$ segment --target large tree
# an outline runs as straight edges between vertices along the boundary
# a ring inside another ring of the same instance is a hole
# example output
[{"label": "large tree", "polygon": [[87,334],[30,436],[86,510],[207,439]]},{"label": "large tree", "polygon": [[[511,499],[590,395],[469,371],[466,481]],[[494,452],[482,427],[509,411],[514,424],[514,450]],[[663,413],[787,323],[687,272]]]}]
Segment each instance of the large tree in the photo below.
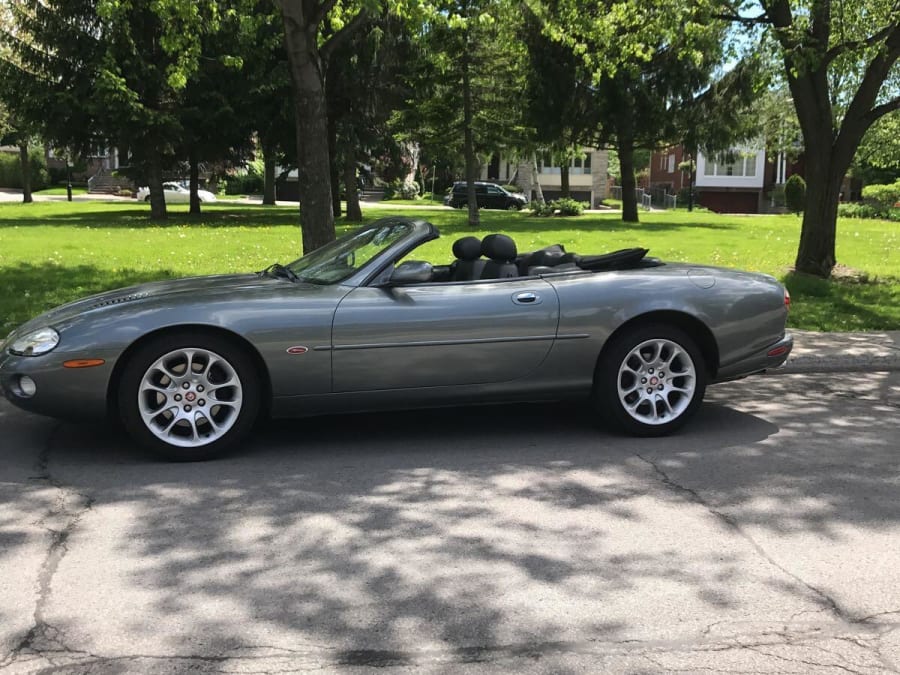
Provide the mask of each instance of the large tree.
[{"label": "large tree", "polygon": [[420,51],[411,80],[415,94],[401,118],[408,134],[442,153],[462,157],[467,185],[468,223],[474,227],[480,223],[475,188],[480,166],[479,155],[488,155],[506,148],[518,148],[526,139],[522,117],[527,55],[515,31],[519,23],[518,8],[506,0],[444,0],[435,5],[435,10],[420,35]]},{"label": "large tree", "polygon": [[807,201],[795,266],[798,271],[828,278],[836,262],[835,249],[837,210],[842,182],[868,129],[884,116],[900,109],[900,4],[893,0],[760,0],[732,5],[722,15],[744,25],[765,26],[780,47],[784,75],[791,93],[803,139]]},{"label": "large tree", "polygon": [[151,217],[165,219],[166,211],[162,187],[162,171],[182,138],[178,110],[181,93],[196,70],[201,56],[200,36],[217,27],[219,4],[211,0],[157,0],[152,3],[120,2],[116,0],[18,0],[13,6],[14,26],[0,36],[6,49],[0,70],[0,75],[14,82],[20,97],[19,112],[26,121],[39,126],[44,138],[56,146],[78,151],[106,143],[124,144],[131,150],[133,162],[140,168],[150,187]]},{"label": "large tree", "polygon": [[331,186],[336,206],[335,215],[339,214],[339,182],[343,183],[347,206],[347,221],[358,221],[363,219],[357,191],[357,168],[359,162],[370,162],[372,157],[392,151],[396,144],[388,124],[394,111],[403,105],[410,93],[404,82],[405,70],[411,57],[411,31],[405,21],[384,11],[380,16],[372,16],[363,28],[332,53],[327,70],[327,91],[329,126],[333,137],[331,145],[335,151],[331,159],[337,181]]},{"label": "large tree", "polygon": [[638,222],[634,157],[635,150],[683,140],[690,132],[683,126],[694,121],[693,116],[685,113],[698,107],[727,57],[727,24],[715,18],[714,5],[700,0],[637,0],[627,3],[604,0],[598,3],[585,0],[549,0],[547,4],[535,7],[544,24],[545,33],[571,49],[581,62],[582,76],[591,82],[601,123],[594,143],[615,147],[620,161],[624,221]]},{"label": "large tree", "polygon": [[377,0],[367,0],[359,4],[338,5],[337,0],[277,0],[282,12],[288,61],[293,84],[298,162],[298,182],[303,252],[308,253],[335,239],[334,219],[331,201],[330,157],[325,84],[326,63],[330,53],[358,29],[365,21],[369,12],[378,5]]}]

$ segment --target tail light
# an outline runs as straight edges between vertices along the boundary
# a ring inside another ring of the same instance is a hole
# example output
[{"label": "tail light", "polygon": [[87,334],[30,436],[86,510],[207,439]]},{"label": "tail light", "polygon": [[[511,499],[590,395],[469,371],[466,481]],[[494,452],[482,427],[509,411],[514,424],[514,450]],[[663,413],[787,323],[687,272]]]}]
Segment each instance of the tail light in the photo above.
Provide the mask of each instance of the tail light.
[{"label": "tail light", "polygon": [[790,311],[791,303],[791,299],[789,291],[785,288],[784,291],[784,305],[786,310]]}]

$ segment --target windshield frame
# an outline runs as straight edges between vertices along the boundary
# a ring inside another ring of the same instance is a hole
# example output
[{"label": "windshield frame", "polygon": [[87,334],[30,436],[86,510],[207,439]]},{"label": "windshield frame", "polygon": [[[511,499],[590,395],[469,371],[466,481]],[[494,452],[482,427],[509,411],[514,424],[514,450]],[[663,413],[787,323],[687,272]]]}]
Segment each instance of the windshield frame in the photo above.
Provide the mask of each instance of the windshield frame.
[{"label": "windshield frame", "polygon": [[[285,266],[297,275],[299,283],[328,286],[339,285],[362,286],[376,276],[386,267],[418,246],[439,236],[437,229],[430,223],[423,220],[403,217],[389,217],[380,219],[354,230],[308,254],[289,263]],[[312,267],[327,268],[329,262],[334,262],[369,245],[375,237],[362,237],[369,231],[394,227],[402,225],[408,228],[407,232],[385,245],[357,267],[349,268],[347,274],[330,280],[307,276],[306,271]],[[358,245],[352,245],[355,238]]]}]

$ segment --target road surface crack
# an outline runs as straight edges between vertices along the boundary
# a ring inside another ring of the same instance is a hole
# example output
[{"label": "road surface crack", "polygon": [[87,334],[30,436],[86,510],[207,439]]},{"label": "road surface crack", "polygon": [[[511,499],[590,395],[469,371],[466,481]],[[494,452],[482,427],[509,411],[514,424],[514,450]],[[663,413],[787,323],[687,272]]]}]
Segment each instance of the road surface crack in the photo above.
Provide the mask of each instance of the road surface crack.
[{"label": "road surface crack", "polygon": [[68,552],[69,539],[83,517],[93,506],[94,498],[65,485],[53,476],[49,467],[51,450],[62,424],[57,424],[48,436],[35,463],[35,475],[29,478],[32,482],[44,484],[58,491],[54,506],[36,524],[43,526],[49,536],[49,544],[38,574],[35,604],[33,612],[33,625],[20,641],[0,662],[0,669],[10,666],[25,655],[40,655],[52,664],[57,656],[91,656],[86,652],[76,650],[66,645],[63,631],[47,622],[46,610],[51,597],[53,580],[61,562]]},{"label": "road surface crack", "polygon": [[672,491],[687,497],[690,501],[701,506],[733,532],[747,541],[756,552],[768,563],[812,593],[817,603],[825,608],[842,620],[852,624],[861,622],[858,618],[854,617],[825,591],[807,582],[780,564],[757,542],[747,533],[733,517],[718,509],[704,498],[695,490],[678,483],[673,479],[656,463],[640,454],[634,455],[653,469],[661,483]]}]

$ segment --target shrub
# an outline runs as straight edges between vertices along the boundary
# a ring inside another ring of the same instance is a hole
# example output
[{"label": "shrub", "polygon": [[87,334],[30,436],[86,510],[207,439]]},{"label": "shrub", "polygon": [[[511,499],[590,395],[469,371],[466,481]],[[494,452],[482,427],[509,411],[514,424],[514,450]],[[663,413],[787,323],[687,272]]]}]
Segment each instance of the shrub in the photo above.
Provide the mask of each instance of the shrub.
[{"label": "shrub", "polygon": [[249,173],[230,176],[226,178],[225,192],[227,195],[256,194],[262,193],[264,189],[264,177],[253,173]]},{"label": "shrub", "polygon": [[[11,153],[2,152],[0,156],[0,187],[21,189],[23,184],[19,152]],[[35,191],[46,188],[49,184],[49,177],[42,149],[34,148],[29,153],[31,173],[31,189]]]},{"label": "shrub", "polygon": [[887,216],[892,208],[900,201],[900,180],[892,184],[875,184],[864,187],[862,191],[864,202],[874,208],[878,216]]},{"label": "shrub", "polygon": [[579,216],[583,214],[586,204],[567,197],[554,200],[553,204],[557,210],[559,215],[564,216]]},{"label": "shrub", "polygon": [[804,179],[797,174],[790,176],[784,186],[785,200],[785,204],[790,211],[798,214],[803,212],[805,208],[806,198],[806,184]]},{"label": "shrub", "polygon": [[540,202],[535,200],[531,202],[531,215],[541,217],[552,216],[555,210],[552,202]]},{"label": "shrub", "polygon": [[561,198],[551,202],[547,202],[542,204],[536,201],[531,202],[531,215],[541,217],[547,217],[555,215],[566,216],[581,216],[587,204],[583,202],[579,202],[571,198]]},{"label": "shrub", "polygon": [[848,218],[874,218],[878,217],[877,209],[873,206],[869,204],[859,203],[851,202],[853,203],[842,203],[838,205],[838,216]]},{"label": "shrub", "polygon": [[404,182],[399,179],[393,179],[385,188],[385,200],[396,199],[417,199],[419,194],[419,185],[414,181]]}]

